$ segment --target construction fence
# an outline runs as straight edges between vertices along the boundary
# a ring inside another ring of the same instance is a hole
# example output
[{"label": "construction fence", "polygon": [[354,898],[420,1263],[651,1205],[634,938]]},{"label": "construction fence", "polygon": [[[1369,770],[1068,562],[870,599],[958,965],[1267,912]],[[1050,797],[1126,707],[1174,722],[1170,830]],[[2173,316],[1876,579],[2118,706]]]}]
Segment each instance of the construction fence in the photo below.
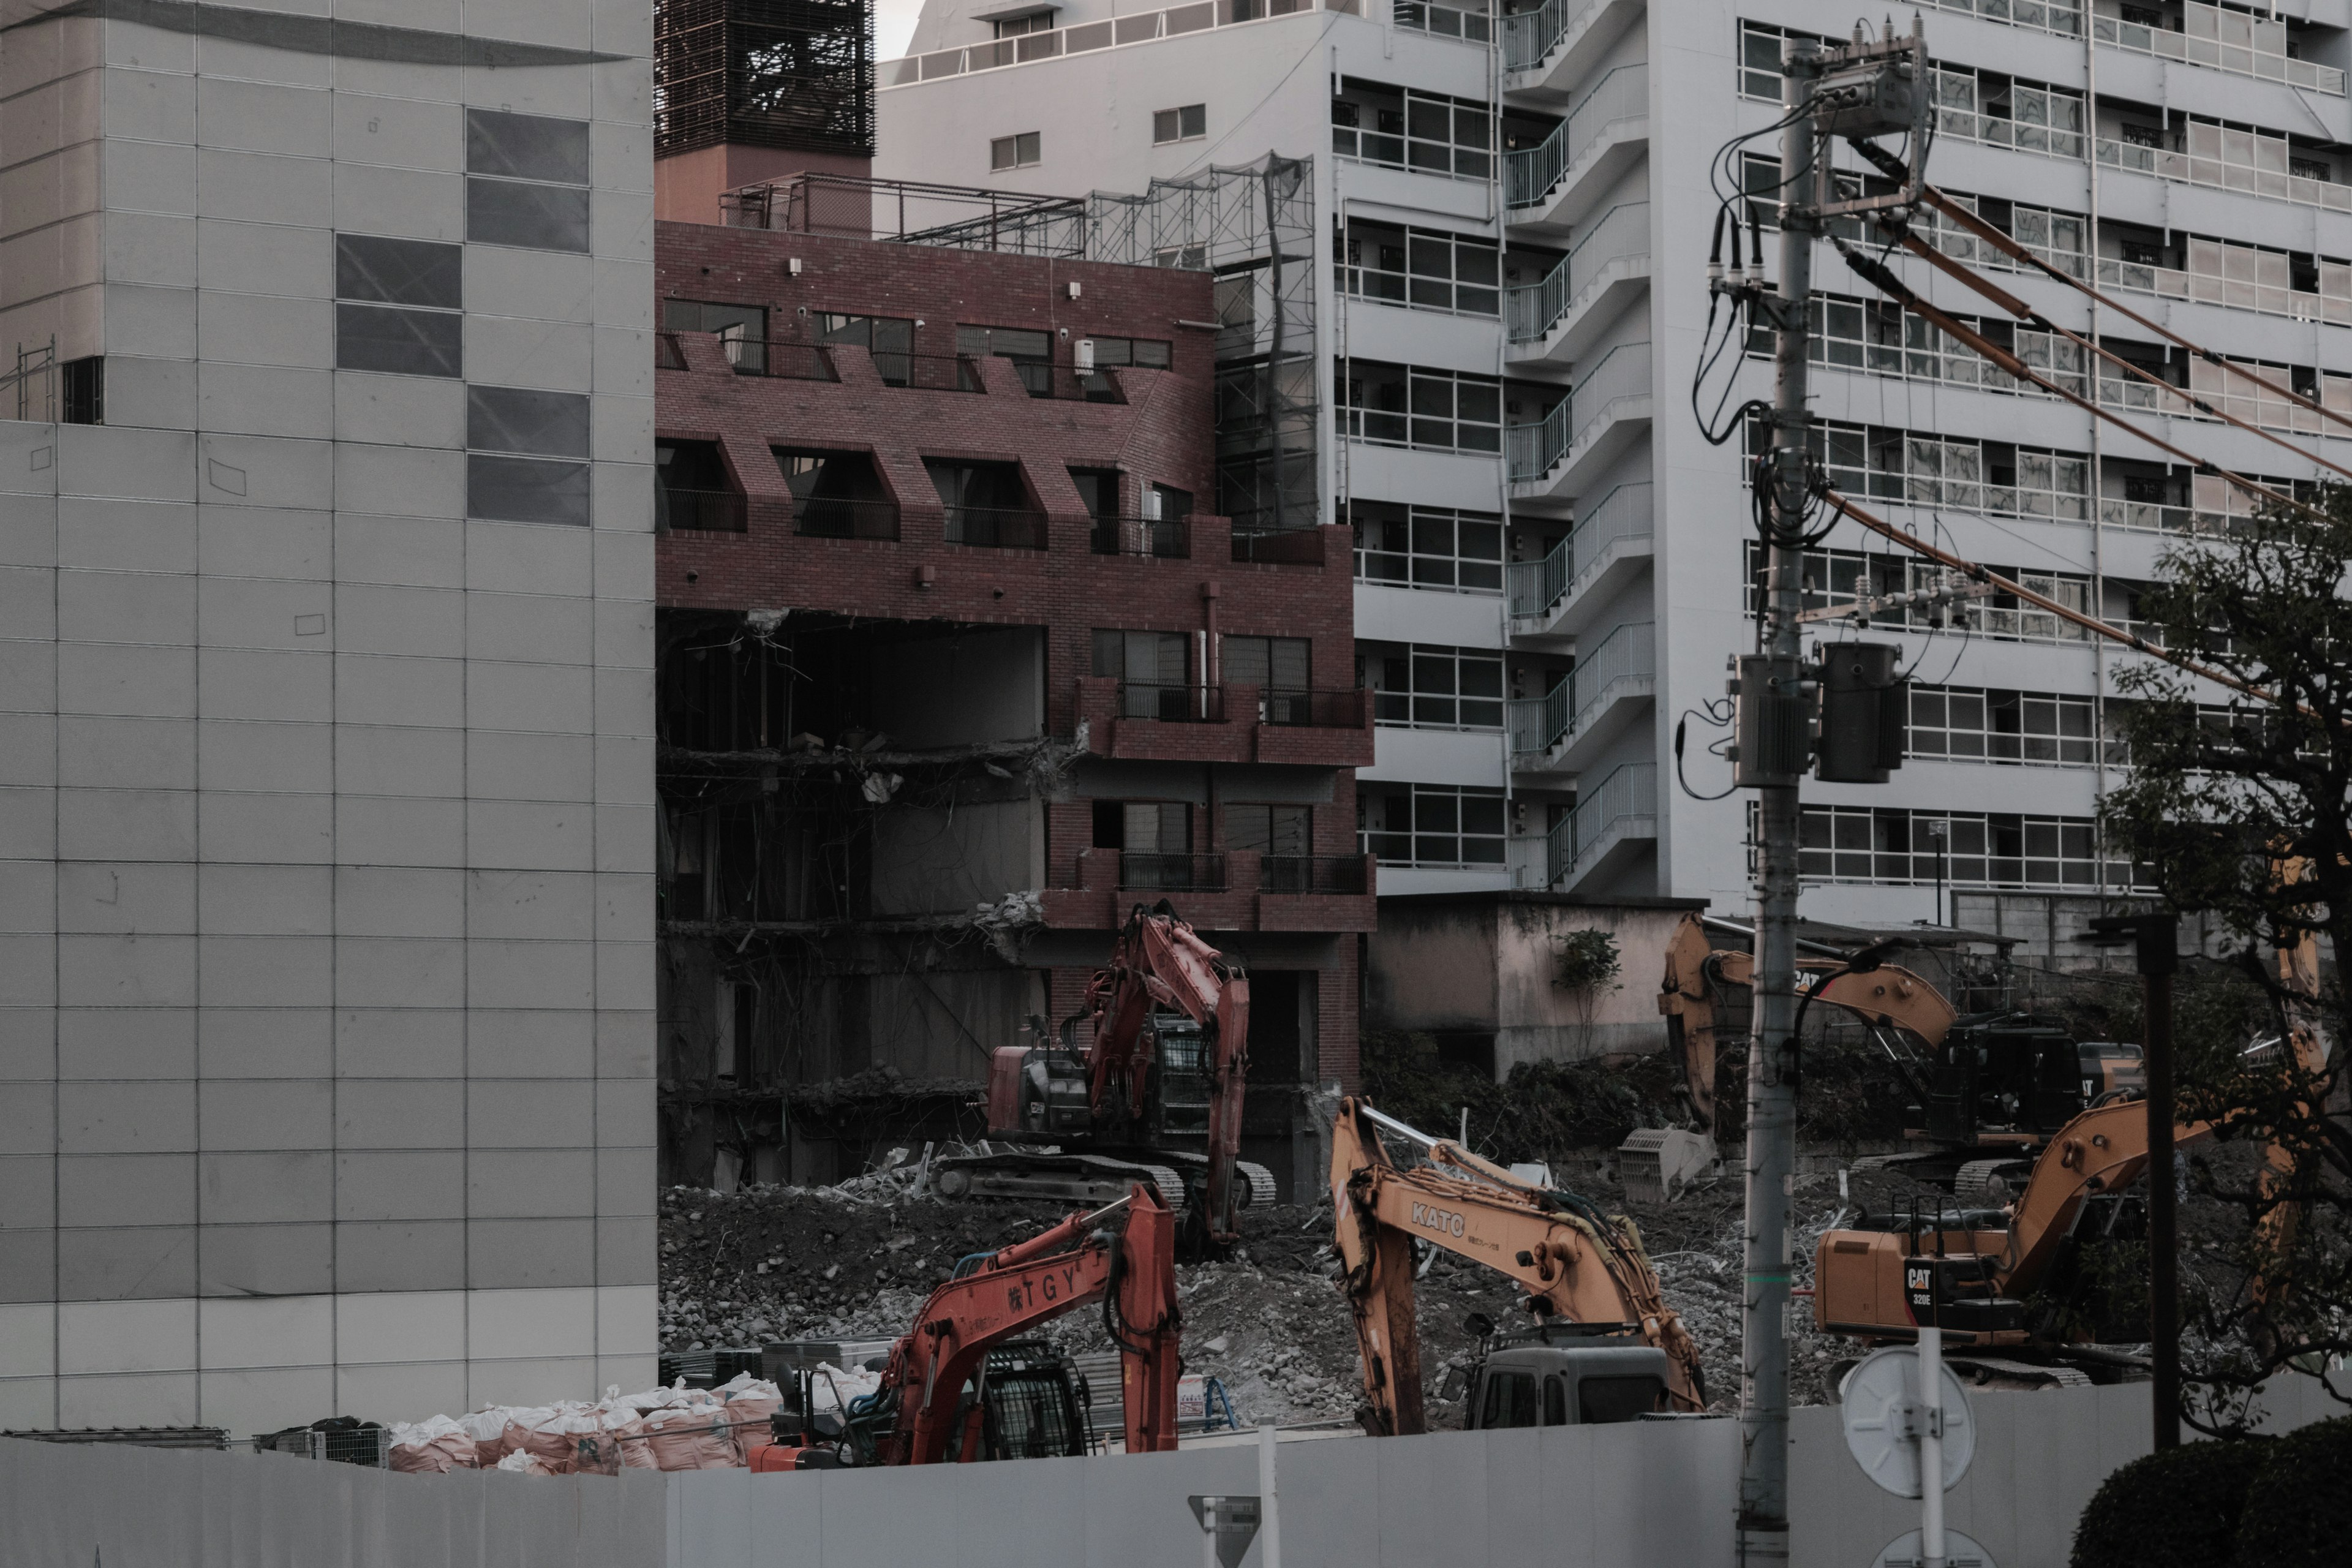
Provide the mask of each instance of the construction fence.
[{"label": "construction fence", "polygon": [[[417,1477],[274,1455],[63,1445],[0,1440],[0,1563],[85,1568],[1193,1568],[1202,1556],[1187,1495],[1256,1493],[1259,1453],[1250,1441],[1159,1455],[774,1476],[735,1470],[548,1478],[476,1471]],[[1391,1438],[1284,1441],[1276,1468],[1283,1568],[1732,1568],[1739,1432],[1727,1418]],[[2149,1394],[2147,1384],[1973,1394],[1979,1432],[1973,1467],[1948,1500],[1948,1521],[1983,1544],[2001,1568],[2064,1568],[2076,1517],[2103,1478],[2148,1447]],[[1882,1548],[1917,1523],[1917,1504],[1880,1492],[1848,1458],[1834,1407],[1794,1412],[1791,1462],[1792,1563],[1810,1568],[1868,1568]],[[2309,1378],[2287,1377],[2264,1396],[2273,1428],[2285,1429],[2339,1412]],[[1239,1568],[1264,1564],[1262,1540]]]}]

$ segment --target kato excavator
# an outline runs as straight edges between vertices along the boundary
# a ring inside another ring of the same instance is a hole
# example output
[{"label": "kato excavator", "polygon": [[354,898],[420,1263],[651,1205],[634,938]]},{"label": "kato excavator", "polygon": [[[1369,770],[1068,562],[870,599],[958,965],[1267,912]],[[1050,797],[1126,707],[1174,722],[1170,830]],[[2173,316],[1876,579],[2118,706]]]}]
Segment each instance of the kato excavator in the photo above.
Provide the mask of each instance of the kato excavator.
[{"label": "kato excavator", "polygon": [[[1622,1421],[1653,1411],[1704,1411],[1706,1396],[1696,1345],[1664,1296],[1635,1226],[1567,1191],[1535,1184],[1447,1140],[1431,1137],[1354,1098],[1343,1100],[1333,1129],[1332,1186],[1341,1285],[1358,1333],[1366,1403],[1358,1418],[1373,1436],[1426,1431],[1414,1289],[1416,1241],[1497,1269],[1522,1286],[1533,1329],[1496,1337],[1490,1321],[1471,1325],[1482,1343],[1468,1390],[1471,1428]],[[1405,1169],[1391,1159],[1383,1133],[1419,1150],[1423,1163]]]},{"label": "kato excavator", "polygon": [[765,1470],[929,1464],[1086,1453],[1088,1426],[1079,1409],[1087,1393],[1063,1357],[1018,1341],[1053,1320],[1099,1302],[1107,1331],[1120,1351],[1126,1451],[1136,1454],[1176,1448],[1180,1324],[1174,1267],[1175,1218],[1152,1184],[1138,1183],[1125,1198],[1091,1213],[1076,1214],[1025,1242],[964,1261],[930,1296],[882,1363],[880,1388],[835,1410],[812,1412],[802,1379],[784,1390],[786,1401],[772,1419],[774,1442],[755,1447],[750,1468]]},{"label": "kato excavator", "polygon": [[[1189,1251],[1231,1244],[1242,1206],[1274,1204],[1277,1191],[1270,1170],[1238,1158],[1248,1060],[1249,982],[1240,964],[1202,940],[1165,898],[1149,910],[1137,903],[1119,931],[1110,963],[1091,978],[1079,1008],[1055,1035],[1043,1020],[1033,1020],[1034,1046],[999,1047],[992,1055],[987,1097],[989,1138],[1013,1147],[935,1160],[931,1180],[941,1195],[1026,1197],[1102,1203],[1139,1180],[1155,1184],[1171,1208],[1183,1213]],[[1201,1152],[1182,1146],[1198,1136]]]},{"label": "kato excavator", "polygon": [[[1918,1151],[1883,1162],[1951,1186],[1962,1202],[1998,1202],[2028,1173],[2032,1156],[2074,1115],[2109,1095],[2138,1089],[2144,1081],[2140,1047],[2074,1040],[2053,1026],[2018,1013],[1959,1014],[1934,985],[1914,972],[1885,962],[1864,973],[1842,973],[1844,960],[1830,948],[1799,959],[1801,980],[1816,985],[1811,1002],[1838,1009],[1864,1023],[1915,1099],[1924,1125],[1906,1130]],[[1686,914],[1669,942],[1659,999],[1694,1131],[1711,1140],[1717,1131],[1715,1092],[1720,1014],[1738,1007],[1752,984],[1753,959],[1748,952],[1713,948],[1706,921]],[[1646,1184],[1670,1186],[1665,1176],[1650,1177],[1642,1163],[1657,1164],[1663,1140],[1643,1129],[1621,1150],[1621,1170],[1631,1192]]]}]

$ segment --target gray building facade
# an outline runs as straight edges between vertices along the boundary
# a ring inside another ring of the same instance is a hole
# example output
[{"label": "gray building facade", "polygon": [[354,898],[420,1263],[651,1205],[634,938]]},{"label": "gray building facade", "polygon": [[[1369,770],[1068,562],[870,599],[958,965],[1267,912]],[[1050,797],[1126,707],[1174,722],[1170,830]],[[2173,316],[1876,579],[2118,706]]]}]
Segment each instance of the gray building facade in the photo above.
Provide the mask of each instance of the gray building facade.
[{"label": "gray building facade", "polygon": [[0,6],[0,1428],[202,1423],[249,1433],[338,1411],[390,1420],[499,1400],[576,1395],[654,1376],[652,26],[646,0],[311,0],[48,6]]}]

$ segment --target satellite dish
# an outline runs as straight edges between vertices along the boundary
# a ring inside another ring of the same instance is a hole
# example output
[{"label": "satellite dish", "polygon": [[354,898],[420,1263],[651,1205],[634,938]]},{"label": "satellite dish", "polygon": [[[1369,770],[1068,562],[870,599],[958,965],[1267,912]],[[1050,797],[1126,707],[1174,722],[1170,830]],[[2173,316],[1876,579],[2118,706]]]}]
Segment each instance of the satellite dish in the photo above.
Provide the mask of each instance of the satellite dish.
[{"label": "satellite dish", "polygon": [[[1996,1564],[1983,1547],[1966,1535],[1948,1529],[1945,1532],[1945,1568],[1996,1568]],[[1874,1560],[1873,1568],[1922,1568],[1922,1531],[1914,1530],[1887,1546]]]},{"label": "satellite dish", "polygon": [[[1922,1498],[1918,1424],[1924,1413],[1920,1405],[1919,1358],[1914,1347],[1899,1346],[1879,1350],[1857,1364],[1844,1380],[1841,1410],[1848,1448],[1865,1475],[1888,1492],[1904,1498]],[[1942,1367],[1943,1489],[1949,1490],[1963,1477],[1972,1458],[1975,1429],[1966,1391],[1948,1366]]]}]

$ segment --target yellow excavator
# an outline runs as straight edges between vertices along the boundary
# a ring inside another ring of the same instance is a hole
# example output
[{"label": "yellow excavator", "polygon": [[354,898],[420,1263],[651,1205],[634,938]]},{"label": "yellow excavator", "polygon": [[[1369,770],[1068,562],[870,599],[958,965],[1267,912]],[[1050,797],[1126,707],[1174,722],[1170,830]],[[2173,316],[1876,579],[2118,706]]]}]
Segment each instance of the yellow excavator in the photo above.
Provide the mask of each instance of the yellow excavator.
[{"label": "yellow excavator", "polygon": [[[1799,961],[1801,983],[1816,986],[1811,1000],[1855,1017],[1867,1027],[1919,1108],[1921,1125],[1906,1130],[1916,1151],[1885,1163],[1950,1186],[1961,1202],[1997,1203],[2024,1178],[2034,1154],[2081,1110],[2144,1085],[2140,1047],[2078,1041],[2051,1024],[2015,1013],[1960,1014],[1931,983],[1910,970],[1885,962],[1865,973],[1847,973],[1836,950],[1819,946]],[[1709,930],[1745,934],[1735,924],[1686,914],[1668,942],[1659,1000],[1694,1129],[1684,1139],[1716,1135],[1715,1086],[1723,1014],[1735,1013],[1742,1032],[1754,967],[1748,952],[1715,948]],[[1677,1171],[1656,1169],[1666,1163],[1686,1167],[1701,1156],[1654,1130],[1642,1130],[1621,1149],[1620,1169],[1629,1194],[1670,1196]]]},{"label": "yellow excavator", "polygon": [[[1429,1136],[1354,1098],[1343,1100],[1333,1129],[1331,1176],[1340,1287],[1349,1304],[1359,1338],[1366,1404],[1359,1417],[1374,1436],[1426,1431],[1414,1289],[1416,1241],[1495,1268],[1521,1285],[1533,1328],[1499,1336],[1473,1315],[1480,1352],[1469,1375],[1467,1426],[1475,1428],[1624,1422],[1650,1413],[1704,1411],[1706,1394],[1696,1345],[1664,1295],[1634,1224],[1569,1192],[1531,1183],[1447,1140]],[[1390,1155],[1383,1134],[1418,1152],[1422,1163],[1401,1168]]]}]

